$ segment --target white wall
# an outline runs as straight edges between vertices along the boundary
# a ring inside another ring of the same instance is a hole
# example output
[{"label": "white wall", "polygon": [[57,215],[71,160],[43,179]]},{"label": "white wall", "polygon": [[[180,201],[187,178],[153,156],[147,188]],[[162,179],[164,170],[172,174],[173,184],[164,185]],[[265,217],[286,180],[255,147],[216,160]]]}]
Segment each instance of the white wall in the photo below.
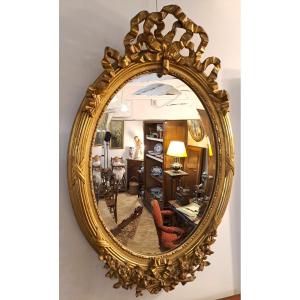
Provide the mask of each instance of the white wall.
[{"label": "white wall", "polygon": [[[124,121],[124,148],[122,149],[108,149],[108,156],[109,164],[110,166],[110,161],[112,157],[119,156],[117,157],[122,157],[125,159],[129,157],[128,148],[130,147],[134,147],[135,145],[134,140],[134,136],[138,136],[143,142],[143,121]],[[102,157],[102,161],[103,163],[103,159]]]},{"label": "white wall", "polygon": [[[60,55],[60,300],[80,300],[119,299],[126,300],[135,298],[134,292],[112,288],[113,281],[104,276],[106,271],[99,262],[96,254],[89,245],[80,231],[75,219],[70,202],[67,188],[66,169],[67,146],[72,125],[78,108],[88,85],[94,81],[101,71],[100,63],[105,45],[123,51],[122,41],[129,28],[129,20],[139,11],[145,9],[151,11],[155,11],[155,0],[114,0],[108,1],[92,0],[88,1],[80,0],[67,1],[61,0],[60,5],[61,20],[60,45],[61,50]],[[210,259],[211,264],[203,273],[198,273],[195,281],[184,286],[179,286],[173,291],[167,294],[163,292],[157,295],[144,294],[143,299],[202,300],[220,298],[240,291],[240,184],[239,180],[240,170],[239,166],[240,122],[240,18],[239,0],[210,0],[194,1],[190,0],[180,1],[173,0],[172,3],[180,5],[188,16],[207,31],[210,39],[206,54],[221,57],[223,77],[221,84],[231,94],[231,115],[236,144],[236,175],[229,207],[219,228],[217,241],[212,248],[215,252]],[[158,0],[159,9],[170,2]]]}]

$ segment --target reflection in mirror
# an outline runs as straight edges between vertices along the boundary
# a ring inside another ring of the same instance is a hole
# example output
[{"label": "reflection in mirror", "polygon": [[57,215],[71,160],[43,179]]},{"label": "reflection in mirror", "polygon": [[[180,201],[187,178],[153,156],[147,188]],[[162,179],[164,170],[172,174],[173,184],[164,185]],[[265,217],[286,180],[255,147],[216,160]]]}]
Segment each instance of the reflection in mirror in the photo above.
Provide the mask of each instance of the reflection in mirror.
[{"label": "reflection in mirror", "polygon": [[92,148],[92,171],[94,192],[99,215],[106,227],[121,243],[132,251],[139,253],[152,255],[175,249],[187,239],[199,224],[205,213],[211,198],[214,183],[216,163],[214,137],[208,116],[202,104],[193,91],[182,81],[172,76],[167,75],[160,78],[155,74],[141,76],[128,82],[112,99],[99,120],[95,134],[94,144]]}]

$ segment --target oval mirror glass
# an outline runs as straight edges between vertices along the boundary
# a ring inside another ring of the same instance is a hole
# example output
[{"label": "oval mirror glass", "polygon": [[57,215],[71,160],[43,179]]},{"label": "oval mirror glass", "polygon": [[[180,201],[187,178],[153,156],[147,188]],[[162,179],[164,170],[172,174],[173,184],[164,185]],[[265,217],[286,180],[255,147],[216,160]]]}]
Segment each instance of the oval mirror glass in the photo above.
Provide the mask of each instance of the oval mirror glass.
[{"label": "oval mirror glass", "polygon": [[207,112],[194,92],[182,81],[170,75],[159,77],[155,74],[148,74],[137,77],[126,83],[111,99],[98,122],[91,151],[91,170],[95,200],[99,217],[107,229],[120,243],[136,253],[151,255],[173,250],[184,242],[195,230],[202,220],[210,201],[214,185],[216,167],[215,144],[213,131]]}]

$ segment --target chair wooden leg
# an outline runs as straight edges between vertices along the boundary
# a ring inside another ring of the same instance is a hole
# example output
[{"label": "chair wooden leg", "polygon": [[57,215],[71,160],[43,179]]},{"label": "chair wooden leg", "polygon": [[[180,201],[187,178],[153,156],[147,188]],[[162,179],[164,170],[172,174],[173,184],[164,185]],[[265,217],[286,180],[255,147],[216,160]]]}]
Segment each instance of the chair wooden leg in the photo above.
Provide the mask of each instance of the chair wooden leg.
[{"label": "chair wooden leg", "polygon": [[117,208],[114,209],[114,214],[115,222],[118,223],[117,214]]}]

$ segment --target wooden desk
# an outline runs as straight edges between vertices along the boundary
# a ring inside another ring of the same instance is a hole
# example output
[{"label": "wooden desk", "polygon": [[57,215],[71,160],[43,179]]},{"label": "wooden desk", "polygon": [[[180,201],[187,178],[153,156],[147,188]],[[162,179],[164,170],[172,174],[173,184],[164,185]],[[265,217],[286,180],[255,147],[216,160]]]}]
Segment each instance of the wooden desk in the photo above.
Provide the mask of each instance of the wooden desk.
[{"label": "wooden desk", "polygon": [[182,221],[185,224],[192,227],[193,228],[197,226],[200,223],[201,219],[198,215],[196,219],[197,220],[193,220],[188,217],[188,216],[181,212],[176,209],[180,207],[182,207],[175,201],[177,200],[171,200],[169,201],[168,202],[169,208],[175,212]]}]

